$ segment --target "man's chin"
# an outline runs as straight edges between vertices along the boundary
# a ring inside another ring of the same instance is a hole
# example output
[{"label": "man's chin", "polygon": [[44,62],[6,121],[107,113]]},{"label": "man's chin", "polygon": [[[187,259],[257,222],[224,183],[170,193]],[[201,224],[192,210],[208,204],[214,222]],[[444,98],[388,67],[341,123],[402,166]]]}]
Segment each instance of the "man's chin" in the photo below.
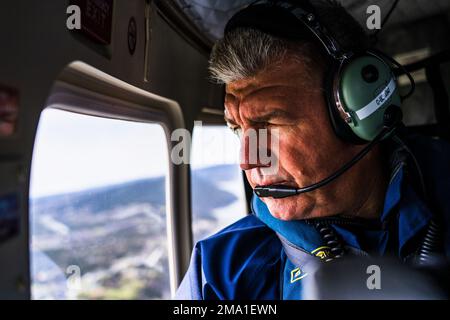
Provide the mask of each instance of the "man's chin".
[{"label": "man's chin", "polygon": [[263,198],[262,200],[267,206],[272,216],[276,218],[284,221],[297,220],[304,219],[303,212],[302,208],[299,208],[297,201],[290,197],[288,198],[279,199],[269,198]]}]

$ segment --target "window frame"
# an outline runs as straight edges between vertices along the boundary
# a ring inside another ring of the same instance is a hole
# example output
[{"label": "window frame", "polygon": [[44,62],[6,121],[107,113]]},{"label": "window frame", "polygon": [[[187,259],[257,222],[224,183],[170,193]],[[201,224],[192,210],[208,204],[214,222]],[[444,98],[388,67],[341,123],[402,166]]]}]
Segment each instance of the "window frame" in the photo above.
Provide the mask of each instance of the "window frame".
[{"label": "window frame", "polygon": [[192,241],[190,197],[189,168],[188,164],[175,165],[170,159],[170,154],[173,147],[177,142],[172,142],[170,137],[173,130],[185,127],[182,111],[177,102],[151,93],[113,77],[83,62],[75,61],[66,67],[55,82],[43,109],[53,108],[85,115],[122,120],[135,121],[143,123],[155,123],[161,125],[165,133],[168,153],[167,176],[166,185],[167,243],[170,279],[170,289],[173,297],[189,265]]},{"label": "window frame", "polygon": [[[203,108],[202,111],[203,114],[209,113],[210,117],[209,121],[201,120],[195,120],[198,121],[202,121],[202,125],[204,128],[211,127],[220,127],[231,132],[224,120],[224,113],[218,110]],[[243,194],[245,202],[245,213],[242,218],[246,216],[251,215],[251,203],[253,192],[253,190],[250,185],[245,174],[245,170],[240,169],[242,176],[242,182]],[[191,224],[193,229],[195,221],[194,212],[193,194],[192,183],[191,186]],[[194,143],[194,138],[195,124],[192,130],[192,146]],[[194,242],[201,239],[195,239],[193,230],[192,229],[192,236]],[[192,177],[193,171],[192,166],[190,169],[191,178]],[[190,163],[193,163],[192,152],[191,153]]]}]

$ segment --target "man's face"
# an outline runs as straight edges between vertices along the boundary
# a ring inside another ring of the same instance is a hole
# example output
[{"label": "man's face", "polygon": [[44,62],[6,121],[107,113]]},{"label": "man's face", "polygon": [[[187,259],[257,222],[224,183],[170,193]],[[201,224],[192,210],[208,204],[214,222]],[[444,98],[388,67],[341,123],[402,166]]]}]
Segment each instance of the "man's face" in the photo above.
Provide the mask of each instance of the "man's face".
[{"label": "man's face", "polygon": [[[354,156],[362,148],[342,142],[334,133],[330,123],[322,88],[323,72],[311,73],[302,63],[288,57],[280,65],[259,73],[257,76],[236,81],[227,84],[225,101],[226,119],[230,127],[241,130],[241,165],[252,187],[277,184],[298,188],[310,185],[328,177]],[[269,197],[261,199],[267,204],[272,215],[282,220],[302,219],[340,214],[350,210],[357,210],[362,204],[358,196],[358,189],[364,188],[364,172],[371,169],[364,159],[338,179],[324,187],[308,193],[280,199]],[[278,169],[275,173],[267,170],[267,166],[255,161],[249,162],[249,153],[258,151],[248,149],[253,145],[244,134],[251,129],[268,129],[269,141],[274,138],[272,133],[277,129],[279,140],[279,150],[270,150],[272,157],[278,158]]]}]

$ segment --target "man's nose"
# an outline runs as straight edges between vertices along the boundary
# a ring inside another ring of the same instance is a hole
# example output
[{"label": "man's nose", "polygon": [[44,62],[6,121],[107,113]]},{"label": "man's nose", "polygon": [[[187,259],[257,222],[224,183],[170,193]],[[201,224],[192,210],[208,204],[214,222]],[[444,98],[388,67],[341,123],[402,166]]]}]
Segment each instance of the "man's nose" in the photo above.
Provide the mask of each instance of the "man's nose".
[{"label": "man's nose", "polygon": [[248,129],[250,130],[246,130],[241,138],[240,161],[240,166],[242,170],[249,170],[254,168],[263,167],[270,167],[271,163],[265,163],[264,159],[262,159],[262,155],[267,155],[270,153],[268,141],[267,137],[265,138],[261,137],[261,132],[253,129]]}]

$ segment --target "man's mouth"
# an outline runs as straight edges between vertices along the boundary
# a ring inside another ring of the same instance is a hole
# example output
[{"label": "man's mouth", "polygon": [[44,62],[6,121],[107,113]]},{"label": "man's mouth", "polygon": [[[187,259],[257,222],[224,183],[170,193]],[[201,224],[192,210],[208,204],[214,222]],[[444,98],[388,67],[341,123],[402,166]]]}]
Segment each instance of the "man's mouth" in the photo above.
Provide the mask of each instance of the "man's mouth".
[{"label": "man's mouth", "polygon": [[259,184],[256,184],[256,187],[260,187],[277,186],[281,186],[293,188],[298,188],[298,187],[295,183],[288,181],[282,180],[284,181],[270,181]]}]

